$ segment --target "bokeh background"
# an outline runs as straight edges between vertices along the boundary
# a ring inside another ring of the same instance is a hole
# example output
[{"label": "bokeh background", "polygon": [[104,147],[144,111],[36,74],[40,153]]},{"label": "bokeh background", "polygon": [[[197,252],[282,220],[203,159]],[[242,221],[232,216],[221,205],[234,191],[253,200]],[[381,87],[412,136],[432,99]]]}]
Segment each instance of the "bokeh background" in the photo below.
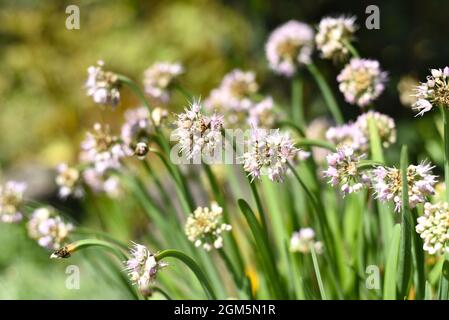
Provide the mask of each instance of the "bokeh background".
[{"label": "bokeh background", "polygon": [[[105,113],[92,103],[83,90],[87,67],[99,59],[104,59],[110,69],[129,76],[140,82],[145,68],[159,60],[180,61],[187,71],[181,80],[184,86],[197,95],[204,97],[217,85],[224,74],[234,68],[255,70],[264,93],[270,93],[279,103],[289,103],[289,83],[284,79],[274,75],[268,70],[264,54],[264,43],[270,30],[292,18],[316,25],[322,16],[343,14],[356,15],[359,28],[355,45],[364,57],[378,59],[390,78],[388,88],[376,104],[378,110],[394,117],[397,122],[400,144],[388,152],[390,160],[395,160],[401,143],[408,143],[414,161],[426,158],[439,165],[442,161],[438,112],[418,119],[407,105],[410,92],[406,89],[418,79],[423,80],[429,68],[449,65],[449,45],[447,29],[447,16],[449,1],[337,1],[325,0],[303,1],[228,0],[156,1],[74,1],[0,0],[0,180],[14,179],[25,180],[30,184],[29,196],[70,209],[77,219],[83,219],[81,205],[75,202],[58,203],[53,170],[57,162],[75,162],[80,141],[91,124],[101,118],[118,128],[122,119],[123,109],[137,104],[132,95],[124,92],[122,106],[114,112]],[[71,259],[70,263],[78,265],[82,273],[80,290],[66,290],[64,262],[56,264],[49,262],[47,252],[28,239],[22,229],[9,225],[0,225],[0,299],[127,298],[116,291],[106,271],[101,278],[96,276],[94,265],[84,263],[82,257]],[[317,58],[316,62],[332,86],[347,119],[354,119],[360,110],[345,104],[337,88],[335,79],[341,66]],[[323,114],[327,111],[313,81],[306,76],[305,96],[308,120]],[[81,30],[67,30],[65,8],[72,3],[78,5],[81,13]],[[371,3],[380,7],[380,30],[365,29],[366,8]],[[182,96],[175,94],[168,108],[172,111],[178,110],[186,104]]]}]

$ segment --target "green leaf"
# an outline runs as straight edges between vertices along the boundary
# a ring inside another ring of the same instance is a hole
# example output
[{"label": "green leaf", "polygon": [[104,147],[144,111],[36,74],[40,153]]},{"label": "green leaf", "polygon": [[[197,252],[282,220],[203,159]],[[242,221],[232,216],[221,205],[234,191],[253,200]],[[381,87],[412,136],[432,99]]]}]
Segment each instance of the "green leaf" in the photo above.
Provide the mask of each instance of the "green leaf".
[{"label": "green leaf", "polygon": [[384,285],[383,298],[386,300],[392,300],[396,299],[396,288],[397,270],[399,250],[399,246],[401,231],[401,224],[395,224],[393,231],[392,236],[389,242],[390,244],[388,253],[388,257],[386,263],[384,281]]},{"label": "green leaf", "polygon": [[402,194],[402,205],[401,209],[402,221],[400,248],[400,252],[398,264],[398,290],[399,298],[402,299],[406,297],[411,273],[411,244],[412,228],[408,194],[408,180],[407,176],[408,168],[408,161],[407,146],[403,146],[401,153],[401,166]]}]

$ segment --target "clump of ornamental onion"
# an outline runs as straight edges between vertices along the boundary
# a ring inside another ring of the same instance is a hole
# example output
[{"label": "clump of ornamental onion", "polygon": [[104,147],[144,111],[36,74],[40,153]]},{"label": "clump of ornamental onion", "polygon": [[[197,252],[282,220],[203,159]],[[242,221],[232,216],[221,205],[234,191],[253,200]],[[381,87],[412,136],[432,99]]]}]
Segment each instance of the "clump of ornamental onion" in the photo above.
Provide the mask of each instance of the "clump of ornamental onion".
[{"label": "clump of ornamental onion", "polygon": [[185,71],[182,65],[178,63],[159,62],[154,64],[145,70],[144,75],[144,89],[147,94],[151,97],[163,103],[168,103],[170,98],[169,89],[175,79],[181,75]]},{"label": "clump of ornamental onion", "polygon": [[212,202],[210,208],[206,207],[198,207],[187,219],[185,226],[185,232],[190,242],[193,242],[196,247],[203,247],[206,251],[210,251],[212,248],[219,249],[223,247],[223,240],[222,233],[225,231],[229,231],[232,229],[231,225],[226,224],[221,222],[223,213],[223,209],[215,202]]},{"label": "clump of ornamental onion", "polygon": [[266,175],[272,181],[283,183],[288,166],[288,161],[291,161],[299,151],[295,146],[287,133],[282,133],[278,130],[253,129],[246,145],[247,150],[243,155],[243,163],[244,169],[252,179],[259,178],[263,175]]},{"label": "clump of ornamental onion", "polygon": [[417,219],[416,231],[424,241],[423,248],[426,251],[430,254],[434,254],[438,253],[443,254],[449,251],[449,249],[446,245],[449,238],[449,204],[446,202],[440,202],[433,204],[426,202],[424,206],[424,214]]},{"label": "clump of ornamental onion", "polygon": [[302,65],[311,63],[311,56],[313,52],[314,38],[314,31],[310,26],[304,23],[293,20],[291,20],[275,29],[270,35],[266,43],[265,48],[266,55],[270,68],[277,73],[289,77],[293,76]]},{"label": "clump of ornamental onion", "polygon": [[344,59],[350,54],[346,43],[350,43],[354,38],[354,34],[357,28],[355,24],[356,17],[349,17],[341,16],[339,17],[325,17],[319,22],[318,31],[315,37],[315,41],[317,48],[320,52],[322,57],[326,59],[332,59],[335,61],[340,61]]},{"label": "clump of ornamental onion", "polygon": [[387,80],[387,73],[381,70],[379,62],[374,60],[356,58],[352,58],[348,64],[343,69],[337,77],[337,81],[339,82],[339,88],[348,103],[357,105],[361,107],[365,107],[374,101],[384,91]]},{"label": "clump of ornamental onion", "polygon": [[[429,163],[423,162],[418,165],[408,165],[407,174],[409,204],[411,208],[415,208],[417,204],[426,202],[426,197],[435,194],[435,187],[437,176],[433,175],[431,171],[433,168]],[[395,205],[395,211],[399,212],[401,210],[402,202],[402,179],[400,169],[382,166],[379,166],[372,170],[373,175],[372,182],[377,198],[384,202],[393,201]]]},{"label": "clump of ornamental onion", "polygon": [[416,110],[419,111],[417,115],[422,115],[426,112],[430,111],[434,106],[438,107],[439,106],[446,108],[449,108],[449,67],[446,66],[443,70],[441,69],[431,69],[431,75],[427,76],[427,80],[416,87],[416,96],[417,100],[412,107]]},{"label": "clump of ornamental onion", "polygon": [[28,233],[31,238],[37,241],[39,245],[45,248],[53,250],[60,249],[74,227],[71,223],[64,222],[62,218],[51,208],[43,207],[35,210],[27,224]]},{"label": "clump of ornamental onion", "polygon": [[126,270],[133,284],[137,286],[140,292],[146,297],[151,295],[153,287],[155,283],[156,277],[159,270],[167,265],[167,263],[161,261],[157,261],[155,255],[148,250],[145,246],[135,243],[130,252],[131,257],[125,262]]},{"label": "clump of ornamental onion", "polygon": [[337,149],[336,153],[332,153],[327,156],[328,168],[323,172],[324,176],[330,178],[329,183],[334,186],[340,186],[340,190],[345,194],[348,194],[360,191],[364,185],[368,184],[369,180],[368,176],[359,167],[360,161],[365,155],[357,155],[352,148],[348,146],[344,146]]},{"label": "clump of ornamental onion", "polygon": [[24,193],[27,186],[25,182],[9,181],[4,184],[5,185],[0,185],[0,221],[6,223],[15,223],[21,221],[23,217]]},{"label": "clump of ornamental onion", "polygon": [[95,66],[90,66],[88,69],[88,78],[85,84],[87,95],[91,97],[93,101],[97,104],[103,105],[107,105],[112,107],[116,107],[120,101],[120,90],[119,92],[120,83],[118,77],[115,73],[108,71],[104,70],[105,63],[100,59]]}]

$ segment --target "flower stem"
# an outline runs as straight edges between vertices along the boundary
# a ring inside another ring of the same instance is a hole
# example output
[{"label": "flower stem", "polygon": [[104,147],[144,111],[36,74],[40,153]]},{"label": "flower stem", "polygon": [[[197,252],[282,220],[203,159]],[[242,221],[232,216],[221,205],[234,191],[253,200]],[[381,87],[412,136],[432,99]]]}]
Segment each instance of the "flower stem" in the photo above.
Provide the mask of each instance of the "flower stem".
[{"label": "flower stem", "polygon": [[344,120],[337,103],[335,98],[329,86],[325,80],[323,76],[316,66],[312,63],[307,64],[307,68],[315,79],[322,93],[324,99],[329,109],[332,114],[334,119],[338,125],[342,125],[344,122]]},{"label": "flower stem", "polygon": [[51,256],[51,258],[68,258],[77,251],[82,250],[86,248],[95,246],[103,248],[110,251],[122,262],[127,260],[127,256],[115,245],[109,242],[103,240],[95,239],[82,239],[84,240],[79,240],[71,243],[54,252]]},{"label": "flower stem", "polygon": [[321,296],[321,297],[323,300],[327,300],[327,299],[323,284],[319,267],[317,259],[315,250],[313,246],[311,246],[311,253],[312,257],[313,265],[315,272],[319,288]]},{"label": "flower stem", "polygon": [[347,40],[343,40],[343,43],[349,51],[353,57],[358,58],[360,58],[360,55],[355,47]]},{"label": "flower stem", "polygon": [[299,75],[292,78],[291,89],[291,97],[292,117],[295,124],[297,124],[300,128],[304,129],[306,125],[304,113],[303,100],[303,84],[302,80]]},{"label": "flower stem", "polygon": [[195,275],[201,284],[207,296],[211,299],[216,299],[216,296],[211,286],[207,277],[198,265],[193,259],[181,252],[177,250],[172,249],[168,249],[161,252],[156,255],[156,260],[161,260],[167,258],[175,258],[183,262],[187,266],[188,266]]},{"label": "flower stem", "polygon": [[[444,140],[444,167],[445,181],[446,201],[449,201],[449,109],[443,106],[441,107],[443,114]],[[449,298],[449,254],[446,253],[444,256],[445,261],[444,261],[442,270],[441,275],[439,293],[440,298],[447,299]]]}]

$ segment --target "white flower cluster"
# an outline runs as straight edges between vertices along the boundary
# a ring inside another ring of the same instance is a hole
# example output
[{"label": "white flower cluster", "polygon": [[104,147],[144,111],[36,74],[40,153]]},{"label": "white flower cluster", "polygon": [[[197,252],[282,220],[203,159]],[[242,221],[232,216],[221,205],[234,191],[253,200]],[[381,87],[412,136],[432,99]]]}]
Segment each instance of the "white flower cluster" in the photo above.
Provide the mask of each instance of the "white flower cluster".
[{"label": "white flower cluster", "polygon": [[[411,208],[415,208],[417,204],[426,202],[426,197],[435,194],[436,176],[431,174],[433,168],[430,164],[423,162],[418,165],[409,165],[407,173],[409,204]],[[402,204],[402,179],[400,169],[380,166],[373,170],[373,185],[376,193],[376,197],[382,201],[393,201],[395,204],[395,211],[400,212]]]},{"label": "white flower cluster", "polygon": [[181,64],[177,63],[159,62],[154,64],[144,71],[144,84],[145,92],[151,97],[164,103],[168,103],[170,97],[168,89],[175,79],[185,71]]},{"label": "white flower cluster", "polygon": [[272,97],[266,97],[258,101],[255,100],[254,95],[257,94],[259,86],[256,81],[255,73],[251,71],[243,71],[235,68],[233,71],[225,75],[218,88],[213,89],[210,93],[209,97],[204,102],[205,107],[208,111],[217,112],[224,115],[225,122],[227,127],[250,125],[259,127],[264,126],[271,126],[275,120],[275,116],[273,112],[274,103]]},{"label": "white flower cluster", "polygon": [[85,84],[88,96],[92,97],[93,101],[98,104],[105,105],[109,105],[113,107],[116,107],[120,101],[120,97],[119,84],[118,78],[116,74],[109,71],[104,71],[104,61],[99,60],[96,66],[90,66],[88,69],[88,78]]},{"label": "white flower cluster", "polygon": [[6,223],[13,223],[21,221],[23,218],[22,205],[23,207],[23,195],[26,189],[26,184],[22,182],[12,181],[7,181],[4,185],[0,185],[0,221]]},{"label": "white flower cluster", "polygon": [[346,17],[342,16],[337,18],[331,17],[326,17],[321,20],[318,27],[318,31],[315,37],[315,40],[317,48],[321,52],[321,56],[326,59],[332,59],[337,61],[345,59],[350,52],[344,42],[350,42],[354,39],[354,34],[357,28],[355,24],[356,17]]},{"label": "white flower cluster", "polygon": [[417,100],[412,107],[420,112],[416,115],[422,115],[426,112],[430,111],[433,106],[441,106],[449,109],[449,67],[446,66],[443,70],[441,69],[431,69],[431,75],[427,77],[427,81],[419,85],[416,89],[416,96]]},{"label": "white flower cluster", "polygon": [[423,248],[426,251],[430,254],[449,252],[449,248],[445,246],[449,238],[449,204],[446,202],[440,202],[433,204],[427,202],[424,206],[424,215],[419,217],[417,220],[416,231],[424,241]]},{"label": "white flower cluster", "polygon": [[271,69],[280,74],[289,77],[293,76],[301,65],[310,63],[314,44],[314,31],[310,26],[304,23],[292,20],[291,20],[274,30],[270,35],[265,47],[266,55]]},{"label": "white flower cluster", "polygon": [[310,252],[313,247],[316,253],[321,254],[323,250],[323,246],[322,242],[315,240],[315,231],[311,228],[302,228],[298,231],[293,233],[290,242],[290,252],[297,252],[306,253]]},{"label": "white flower cluster", "polygon": [[152,292],[152,288],[154,284],[157,274],[158,270],[168,265],[164,262],[157,261],[155,255],[148,250],[145,246],[135,243],[130,253],[132,257],[125,262],[127,272],[132,282],[138,287],[140,292],[145,296],[150,296]]},{"label": "white flower cluster", "polygon": [[206,251],[210,251],[212,248],[219,249],[223,247],[223,242],[222,231],[231,231],[232,226],[227,224],[221,223],[223,213],[223,209],[215,202],[212,202],[210,210],[208,207],[198,207],[187,219],[185,226],[185,232],[190,242],[193,242],[196,247],[202,246]]},{"label": "white flower cluster", "polygon": [[252,177],[252,179],[261,177],[261,175],[267,175],[270,181],[283,182],[288,166],[288,161],[293,159],[299,150],[294,145],[288,134],[280,133],[278,129],[277,130],[253,129],[247,143],[247,150],[243,155],[244,170]]},{"label": "white flower cluster", "polygon": [[59,216],[50,208],[43,207],[35,210],[27,224],[28,233],[31,238],[37,241],[39,245],[48,249],[56,250],[60,248],[67,237],[74,228],[72,224],[64,222],[60,216]]},{"label": "white flower cluster", "polygon": [[327,155],[328,169],[323,172],[325,177],[330,178],[329,183],[334,186],[341,185],[340,189],[345,194],[353,193],[360,191],[368,182],[370,178],[358,168],[361,159],[364,155],[359,156],[355,154],[353,149],[348,146],[344,146],[340,148],[337,148],[337,152]]},{"label": "white flower cluster", "polygon": [[59,188],[59,197],[64,199],[70,196],[74,196],[72,197],[78,198],[82,197],[84,193],[82,186],[81,176],[80,171],[76,168],[70,167],[65,163],[60,163],[57,168],[57,175],[55,180],[57,185]]},{"label": "white flower cluster", "polygon": [[385,84],[387,80],[387,73],[381,70],[379,62],[374,60],[356,58],[352,58],[348,64],[343,69],[337,77],[337,81],[339,82],[339,89],[344,95],[346,101],[351,104],[355,104],[361,107],[367,106],[379,96],[385,88]]},{"label": "white flower cluster", "polygon": [[221,146],[222,140],[223,116],[214,113],[212,116],[207,116],[201,113],[201,107],[198,102],[194,102],[189,109],[186,108],[184,113],[179,114],[176,123],[177,128],[173,131],[173,136],[177,139],[180,144],[180,151],[182,152],[190,159],[202,153],[204,154],[211,155],[217,148]]}]

